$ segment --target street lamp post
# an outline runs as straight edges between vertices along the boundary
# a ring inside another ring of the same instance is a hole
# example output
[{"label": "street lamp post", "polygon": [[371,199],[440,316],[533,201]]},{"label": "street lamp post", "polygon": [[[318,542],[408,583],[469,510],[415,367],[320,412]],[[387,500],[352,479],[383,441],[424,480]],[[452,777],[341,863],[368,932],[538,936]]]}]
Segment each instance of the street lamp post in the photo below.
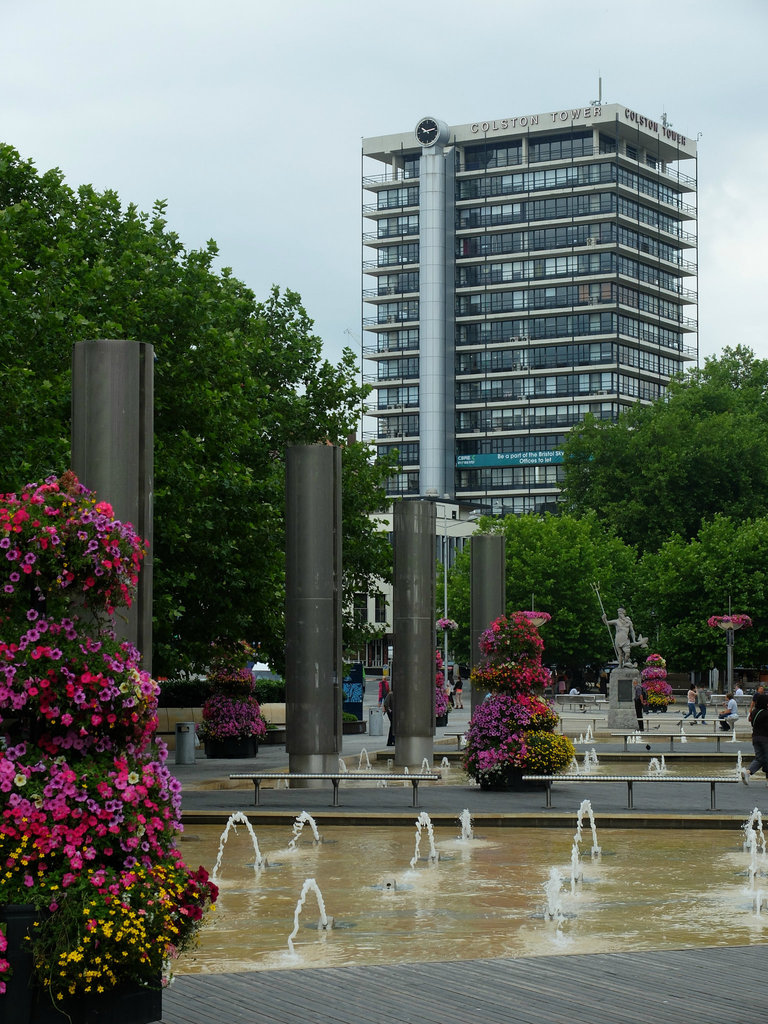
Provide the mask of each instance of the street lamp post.
[{"label": "street lamp post", "polygon": [[712,616],[708,621],[708,626],[721,628],[725,632],[727,649],[727,692],[733,692],[734,680],[734,650],[735,630],[752,625],[751,618],[746,614],[730,614],[723,616]]}]

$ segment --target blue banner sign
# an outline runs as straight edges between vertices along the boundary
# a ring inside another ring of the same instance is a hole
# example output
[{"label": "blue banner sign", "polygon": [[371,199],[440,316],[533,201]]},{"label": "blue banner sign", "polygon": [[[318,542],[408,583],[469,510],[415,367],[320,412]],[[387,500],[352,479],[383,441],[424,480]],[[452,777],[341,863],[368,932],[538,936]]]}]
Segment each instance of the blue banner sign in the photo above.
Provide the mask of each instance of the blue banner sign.
[{"label": "blue banner sign", "polygon": [[507,465],[515,466],[526,465],[547,465],[563,463],[563,450],[551,450],[549,451],[528,451],[488,454],[458,455],[456,461],[457,468],[489,467]]}]

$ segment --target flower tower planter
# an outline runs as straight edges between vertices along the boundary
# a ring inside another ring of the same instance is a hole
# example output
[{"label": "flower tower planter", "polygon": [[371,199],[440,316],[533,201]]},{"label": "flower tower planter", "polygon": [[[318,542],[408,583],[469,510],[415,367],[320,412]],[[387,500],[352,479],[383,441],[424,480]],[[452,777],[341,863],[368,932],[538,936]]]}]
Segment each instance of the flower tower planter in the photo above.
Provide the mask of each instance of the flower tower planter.
[{"label": "flower tower planter", "polygon": [[641,673],[642,686],[646,694],[648,711],[659,713],[666,713],[668,706],[674,704],[675,700],[671,686],[667,683],[666,661],[660,654],[651,654],[646,658],[645,665]]},{"label": "flower tower planter", "polygon": [[[66,1012],[72,1024],[146,1024],[161,1017],[161,979],[173,954],[187,947],[217,891],[202,868],[193,873],[185,866],[177,847],[180,819],[180,787],[167,768],[164,744],[152,753],[159,687],[141,667],[140,653],[129,643],[117,640],[110,626],[117,609],[130,606],[145,547],[130,525],[115,520],[110,504],[98,501],[69,473],[0,497],[0,622],[0,729],[6,745],[0,751],[0,920],[6,933],[0,945],[0,1019],[9,1022],[16,1013],[20,1024],[59,1024]],[[33,924],[20,920],[14,904],[34,910]]]},{"label": "flower tower planter", "polygon": [[528,785],[522,782],[522,774],[548,774],[564,770],[575,755],[573,744],[567,737],[555,733],[558,718],[553,706],[535,693],[549,683],[549,673],[540,662],[543,645],[537,626],[550,618],[546,613],[516,612],[509,616],[500,616],[481,634],[479,645],[485,660],[472,671],[472,683],[488,696],[476,707],[471,718],[463,758],[465,770],[479,782],[481,788],[522,788]]}]

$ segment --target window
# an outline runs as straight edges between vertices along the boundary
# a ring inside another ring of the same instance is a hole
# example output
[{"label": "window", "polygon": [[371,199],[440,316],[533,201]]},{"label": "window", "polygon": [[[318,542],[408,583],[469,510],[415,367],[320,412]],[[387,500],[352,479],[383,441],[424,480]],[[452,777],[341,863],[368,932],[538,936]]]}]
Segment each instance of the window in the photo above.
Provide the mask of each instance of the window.
[{"label": "window", "polygon": [[377,623],[385,623],[387,620],[387,606],[385,596],[377,593],[374,597],[374,621]]}]

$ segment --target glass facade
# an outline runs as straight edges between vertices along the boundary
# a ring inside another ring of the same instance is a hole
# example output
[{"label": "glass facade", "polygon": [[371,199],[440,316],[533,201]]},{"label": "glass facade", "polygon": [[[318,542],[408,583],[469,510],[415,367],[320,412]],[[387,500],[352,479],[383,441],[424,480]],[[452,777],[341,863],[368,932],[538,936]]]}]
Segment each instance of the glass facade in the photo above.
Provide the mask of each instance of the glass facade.
[{"label": "glass facade", "polygon": [[[611,422],[629,405],[662,397],[670,377],[697,356],[696,312],[697,234],[695,143],[617,105],[613,105],[452,127],[444,153],[446,173],[444,231],[445,325],[446,448],[453,467],[445,487],[451,497],[494,515],[554,509],[563,477],[562,450],[569,429],[588,415]],[[420,416],[420,287],[434,272],[420,247],[421,147],[412,133],[363,141],[364,176],[364,352],[375,364],[372,415],[377,418],[376,441],[382,454],[397,450],[402,469],[387,484],[392,495],[420,495]]]}]

